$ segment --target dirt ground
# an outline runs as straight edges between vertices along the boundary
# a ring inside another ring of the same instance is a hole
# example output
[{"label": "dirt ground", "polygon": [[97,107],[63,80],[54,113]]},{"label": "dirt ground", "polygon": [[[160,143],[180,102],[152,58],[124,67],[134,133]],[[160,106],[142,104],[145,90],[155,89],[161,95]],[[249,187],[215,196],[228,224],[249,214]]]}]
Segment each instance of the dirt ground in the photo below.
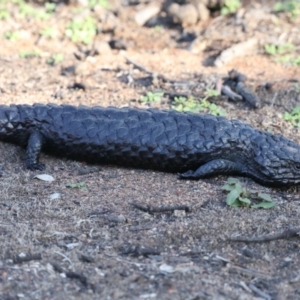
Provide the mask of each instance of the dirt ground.
[{"label": "dirt ground", "polygon": [[[42,172],[31,172],[24,169],[24,150],[17,146],[1,143],[0,220],[0,299],[237,299],[300,299],[300,241],[298,237],[259,243],[229,242],[228,237],[241,236],[249,237],[279,233],[291,227],[299,228],[300,200],[298,187],[283,189],[267,188],[245,178],[238,178],[245,186],[271,195],[277,205],[271,209],[232,208],[226,205],[226,195],[221,189],[228,178],[221,177],[197,181],[180,181],[176,175],[144,170],[85,164],[43,154],[40,159],[46,163],[46,173],[56,178],[52,183],[33,178]],[[283,119],[283,114],[300,104],[300,67],[290,61],[278,62],[277,56],[265,54],[264,45],[294,44],[291,55],[300,56],[300,18],[290,16],[289,12],[274,13],[272,1],[247,1],[237,12],[230,15],[221,15],[218,10],[211,10],[209,18],[193,24],[176,23],[164,8],[144,26],[136,24],[135,15],[149,5],[144,1],[114,1],[108,9],[98,5],[92,9],[81,3],[58,4],[45,19],[29,13],[28,7],[21,9],[22,1],[0,1],[0,86],[1,104],[48,103],[86,105],[172,108],[175,95],[192,95],[198,100],[204,98],[208,89],[216,89],[232,68],[247,76],[246,85],[261,99],[261,105],[256,110],[244,101],[232,101],[225,95],[209,98],[210,102],[225,110],[227,118],[233,118],[250,123],[256,128],[282,134],[300,143],[300,130]],[[70,40],[66,33],[69,22],[91,16],[96,19],[97,33],[90,44]],[[215,62],[224,50],[253,38],[257,40],[254,49],[246,49],[217,66]],[[132,206],[133,201],[153,207],[183,205],[189,209],[170,212],[145,212]],[[142,95],[164,91],[161,101],[149,104],[140,101]],[[29,3],[34,12],[45,13],[44,5]],[[148,69],[148,73],[130,63],[128,59]],[[192,89],[189,82],[197,82]]]}]

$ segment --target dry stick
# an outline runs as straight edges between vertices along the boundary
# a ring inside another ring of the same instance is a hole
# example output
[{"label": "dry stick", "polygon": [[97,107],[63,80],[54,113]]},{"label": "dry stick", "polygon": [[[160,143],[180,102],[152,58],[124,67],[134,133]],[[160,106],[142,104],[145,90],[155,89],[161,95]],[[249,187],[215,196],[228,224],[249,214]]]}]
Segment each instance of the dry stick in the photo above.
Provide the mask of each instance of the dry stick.
[{"label": "dry stick", "polygon": [[261,104],[260,101],[260,100],[257,95],[250,90],[244,83],[245,82],[238,82],[236,88],[236,92],[240,95],[252,106],[256,108],[259,108]]},{"label": "dry stick", "polygon": [[246,276],[250,275],[254,277],[270,279],[272,279],[272,277],[268,274],[264,273],[254,269],[242,267],[236,265],[232,265],[231,267],[230,265],[230,270],[234,271]]},{"label": "dry stick", "polygon": [[127,61],[128,62],[134,66],[138,69],[150,75],[154,78],[160,78],[167,82],[173,83],[177,82],[173,80],[168,78],[161,74],[153,72],[148,69],[140,64],[125,56],[125,58]]},{"label": "dry stick", "polygon": [[124,254],[138,256],[142,255],[143,256],[154,255],[158,255],[162,252],[161,251],[157,249],[150,246],[129,245],[124,245],[121,250],[121,253]]},{"label": "dry stick", "polygon": [[272,299],[271,296],[263,292],[255,286],[253,284],[249,284],[249,288],[260,297],[267,300],[271,300]]},{"label": "dry stick", "polygon": [[153,72],[149,70],[145,67],[137,63],[131,59],[125,56],[126,61],[133,65],[138,69],[152,76],[152,77],[156,77],[161,78],[167,81],[174,81],[168,79],[163,75]]},{"label": "dry stick", "polygon": [[153,229],[153,226],[144,226],[136,227],[138,226],[133,226],[128,228],[129,231],[134,231],[132,232],[137,231],[149,230]]},{"label": "dry stick", "polygon": [[166,206],[157,207],[146,205],[141,204],[134,201],[130,201],[129,204],[136,208],[145,212],[151,213],[160,212],[172,212],[176,210],[184,210],[189,213],[190,209],[188,206],[184,205]]},{"label": "dry stick", "polygon": [[223,85],[221,89],[222,94],[223,94],[227,96],[231,99],[236,101],[240,101],[244,99],[243,98],[242,96],[238,94],[233,91],[232,90],[229,86],[225,85]]},{"label": "dry stick", "polygon": [[82,274],[75,272],[70,271],[65,273],[66,277],[71,279],[75,279],[82,283],[85,286],[89,285],[88,284],[88,282],[87,277]]},{"label": "dry stick", "polygon": [[254,243],[257,242],[267,242],[282,239],[288,239],[294,237],[299,236],[300,229],[298,228],[289,227],[288,229],[281,232],[275,234],[265,235],[254,237],[234,237],[228,238],[229,241],[236,242]]},{"label": "dry stick", "polygon": [[42,260],[42,257],[40,253],[36,253],[38,254],[26,254],[26,256],[18,256],[14,257],[13,262],[16,264],[20,264],[24,262],[28,262],[34,260]]},{"label": "dry stick", "polygon": [[[168,78],[165,76],[161,74],[154,72],[151,71],[145,67],[129,58],[125,56],[125,60],[126,59],[128,63],[130,63],[138,69],[148,74],[153,78],[159,78],[166,82],[173,84],[176,87],[185,87],[190,89],[195,87],[199,85],[199,83],[197,82],[182,81],[178,81]],[[164,92],[164,93],[169,94],[171,94],[171,92],[165,91]],[[186,97],[190,96],[190,94],[187,94]],[[185,96],[185,94],[182,94],[182,96]],[[177,96],[176,94],[173,95]]]}]

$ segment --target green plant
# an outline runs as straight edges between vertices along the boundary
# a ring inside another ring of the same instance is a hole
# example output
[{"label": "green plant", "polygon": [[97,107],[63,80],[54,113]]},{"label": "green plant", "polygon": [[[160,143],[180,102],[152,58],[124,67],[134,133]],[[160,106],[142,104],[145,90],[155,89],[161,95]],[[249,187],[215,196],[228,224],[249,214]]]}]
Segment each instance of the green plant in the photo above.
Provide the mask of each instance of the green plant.
[{"label": "green plant", "polygon": [[28,4],[24,2],[20,2],[19,5],[19,16],[25,18],[32,18],[40,20],[45,20],[49,18],[50,14],[48,13],[44,10],[40,8],[35,7],[32,5]]},{"label": "green plant", "polygon": [[99,5],[106,9],[109,8],[109,0],[89,0],[88,3],[89,3],[89,7],[93,8],[94,7],[97,5]]},{"label": "green plant", "polygon": [[270,55],[279,55],[287,53],[289,53],[295,50],[295,45],[290,43],[285,43],[277,45],[273,44],[267,44],[264,46],[265,50],[266,53]]},{"label": "green plant", "polygon": [[143,96],[141,96],[140,101],[146,103],[151,104],[149,103],[157,102],[161,101],[161,99],[164,95],[164,93],[162,92],[154,92],[156,93],[151,92],[147,92],[147,94]]},{"label": "green plant", "polygon": [[76,19],[69,23],[65,31],[65,35],[70,38],[73,42],[81,42],[85,44],[90,44],[97,33],[97,23],[96,21],[93,17],[89,16],[84,17],[86,18],[80,19]]},{"label": "green plant", "polygon": [[263,193],[258,192],[250,190],[247,191],[245,187],[243,187],[238,179],[234,178],[229,178],[226,184],[221,189],[228,192],[226,202],[228,206],[239,207],[263,208],[266,209],[271,208],[276,205],[269,194]]},{"label": "green plant", "polygon": [[276,57],[275,60],[277,62],[282,63],[286,65],[291,65],[296,66],[300,65],[300,56],[295,56],[295,57],[291,55],[283,55],[285,56]]},{"label": "green plant", "polygon": [[21,58],[25,58],[27,59],[36,57],[40,56],[40,51],[38,50],[33,50],[31,51],[21,51],[19,54],[19,55]]},{"label": "green plant", "polygon": [[58,54],[51,55],[53,56],[48,59],[47,60],[47,64],[52,65],[54,65],[62,62],[64,57],[65,56],[61,53],[56,53]]},{"label": "green plant", "polygon": [[14,41],[18,40],[20,37],[20,33],[17,31],[6,31],[3,36],[4,36],[4,38],[9,40]]},{"label": "green plant", "polygon": [[236,12],[241,6],[241,4],[240,0],[225,0],[224,5],[221,9],[221,14],[223,15],[232,14]]},{"label": "green plant", "polygon": [[178,111],[185,112],[193,112],[206,111],[214,115],[218,115],[222,116],[226,115],[226,111],[215,104],[208,101],[209,98],[219,96],[219,92],[215,90],[210,89],[206,89],[205,96],[202,100],[198,101],[196,100],[192,97],[187,98],[182,96],[174,98],[174,102],[172,106],[172,108]]},{"label": "green plant", "polygon": [[204,99],[203,101],[202,99],[201,106],[202,110],[208,109],[207,110],[208,112],[213,115],[218,116],[224,116],[226,115],[226,111],[222,108],[213,103],[210,103],[208,100]]},{"label": "green plant", "polygon": [[296,0],[286,0],[288,1],[284,1],[276,2],[274,6],[274,11],[277,12],[285,12],[289,14],[291,18],[294,18],[300,15],[300,2]]},{"label": "green plant", "polygon": [[7,20],[10,16],[10,15],[6,7],[4,6],[5,7],[0,6],[0,20]]},{"label": "green plant", "polygon": [[153,28],[155,32],[160,33],[164,30],[163,26],[161,25],[155,25]]},{"label": "green plant", "polygon": [[289,114],[289,112],[285,112],[283,116],[283,119],[287,121],[292,123],[293,126],[300,127],[300,106],[296,106]]},{"label": "green plant", "polygon": [[300,94],[300,84],[299,83],[295,83],[294,86],[294,90],[295,88],[296,93]]},{"label": "green plant", "polygon": [[85,183],[86,182],[81,182],[77,183],[68,183],[67,182],[66,187],[71,188],[73,188],[74,190],[74,188],[83,190],[87,190]]},{"label": "green plant", "polygon": [[48,26],[46,27],[42,30],[40,32],[41,35],[47,38],[53,39],[53,37],[54,39],[56,35],[56,31],[54,27]]},{"label": "green plant", "polygon": [[54,3],[46,2],[44,6],[45,6],[46,13],[47,13],[51,14],[55,12],[56,8],[56,4]]},{"label": "green plant", "polygon": [[264,46],[265,50],[266,53],[272,56],[274,56],[274,61],[279,62],[284,64],[295,65],[295,66],[300,65],[300,56],[296,56],[292,53],[296,48],[294,44],[289,43],[285,43],[283,44],[278,45],[272,44],[267,44]]},{"label": "green plant", "polygon": [[174,98],[174,102],[172,106],[172,108],[178,111],[183,112],[198,112],[202,110],[201,108],[201,104],[192,97],[187,98],[182,96],[178,97],[176,97]]}]

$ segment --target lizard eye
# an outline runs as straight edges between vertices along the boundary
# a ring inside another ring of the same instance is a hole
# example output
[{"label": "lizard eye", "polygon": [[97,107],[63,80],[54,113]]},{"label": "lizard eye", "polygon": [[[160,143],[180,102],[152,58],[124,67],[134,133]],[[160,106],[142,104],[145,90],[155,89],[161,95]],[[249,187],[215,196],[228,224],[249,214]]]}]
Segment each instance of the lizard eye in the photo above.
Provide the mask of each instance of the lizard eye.
[{"label": "lizard eye", "polygon": [[295,169],[300,171],[300,163],[295,163],[294,166]]}]

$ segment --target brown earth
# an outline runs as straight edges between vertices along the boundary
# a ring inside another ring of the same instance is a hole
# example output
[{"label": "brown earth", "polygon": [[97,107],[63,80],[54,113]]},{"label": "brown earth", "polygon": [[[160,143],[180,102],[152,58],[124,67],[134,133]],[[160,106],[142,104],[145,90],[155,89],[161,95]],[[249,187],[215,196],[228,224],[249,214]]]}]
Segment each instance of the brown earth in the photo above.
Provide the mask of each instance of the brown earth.
[{"label": "brown earth", "polygon": [[[46,174],[53,175],[56,181],[48,182],[33,179],[39,172],[30,172],[23,169],[24,150],[16,146],[0,143],[3,175],[0,182],[0,299],[244,299],[300,299],[300,243],[298,237],[269,242],[253,243],[229,242],[228,236],[255,236],[281,232],[291,227],[299,228],[299,192],[296,187],[286,190],[263,187],[248,179],[239,178],[245,186],[271,195],[278,205],[268,210],[230,207],[226,205],[226,197],[221,188],[228,178],[222,177],[198,181],[180,181],[176,175],[143,170],[124,169],[111,166],[89,166],[84,163],[42,155],[41,160],[47,164]],[[135,13],[144,8],[144,4],[120,7],[117,2],[112,10],[99,7],[93,11],[83,6],[60,4],[47,20],[19,17],[17,4],[2,4],[10,14],[8,18],[0,21],[0,82],[1,104],[40,103],[129,106],[148,107],[138,100],[148,91],[165,91],[162,102],[151,104],[166,109],[171,108],[174,94],[194,95],[195,99],[202,99],[207,89],[214,89],[232,68],[247,75],[247,85],[261,98],[261,108],[253,109],[248,103],[230,101],[225,95],[208,99],[227,111],[225,116],[251,123],[254,127],[282,134],[300,143],[299,129],[283,120],[282,115],[299,104],[300,67],[276,62],[274,57],[264,53],[264,44],[292,43],[296,46],[291,55],[299,55],[300,37],[300,19],[291,19],[288,13],[272,13],[273,2],[266,1],[247,3],[233,15],[221,16],[215,11],[208,20],[184,28],[171,22],[165,11],[161,11],[159,18],[152,20],[154,27],[138,26],[134,20]],[[97,19],[98,33],[92,45],[71,42],[65,35],[65,27],[72,19],[89,14]],[[221,67],[214,67],[214,60],[223,50],[254,37],[258,40],[258,46],[247,56],[233,57]],[[185,205],[190,211],[177,209],[173,212],[144,212],[132,206],[131,201],[150,206]],[[126,61],[126,57],[154,72],[174,80],[175,84],[147,74]],[[51,39],[39,33],[48,26],[55,28],[55,36]],[[63,61],[51,65],[46,61],[57,53],[63,53]],[[21,57],[20,52],[38,50],[40,55],[30,58]],[[11,31],[20,33],[17,39],[6,39],[2,36]],[[122,42],[124,49],[111,49],[112,40]],[[67,188],[68,183],[84,183],[83,188]],[[192,81],[199,84],[194,90],[187,88],[187,84]],[[36,10],[44,10],[43,6],[34,6]],[[60,198],[50,198],[55,192]],[[184,83],[179,90],[178,80]]]}]

